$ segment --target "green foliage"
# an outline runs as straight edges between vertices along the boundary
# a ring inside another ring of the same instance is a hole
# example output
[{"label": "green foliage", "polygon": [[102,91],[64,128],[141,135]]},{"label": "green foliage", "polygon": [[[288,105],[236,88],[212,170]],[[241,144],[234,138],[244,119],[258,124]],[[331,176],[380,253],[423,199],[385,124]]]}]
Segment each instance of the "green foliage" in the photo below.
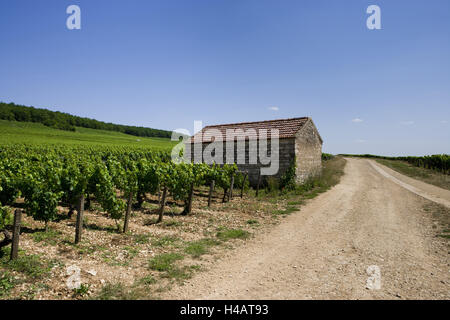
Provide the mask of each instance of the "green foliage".
[{"label": "green foliage", "polygon": [[61,232],[51,229],[50,229],[46,231],[39,231],[32,234],[33,240],[36,242],[42,242],[47,243],[52,245],[56,245],[57,243],[56,239],[57,240],[61,234]]},{"label": "green foliage", "polygon": [[117,197],[115,190],[115,185],[106,165],[102,163],[98,163],[94,170],[94,172],[89,183],[97,200],[100,204],[104,210],[108,212],[112,218],[117,220],[122,218],[124,211],[126,207],[126,203],[122,200]]},{"label": "green foliage", "polygon": [[63,193],[54,193],[50,191],[40,190],[36,190],[36,192],[31,194],[31,197],[27,198],[25,203],[28,214],[32,215],[35,220],[47,222],[52,221],[56,218],[58,213],[57,206],[62,194]]},{"label": "green foliage", "polygon": [[83,148],[100,147],[119,147],[129,149],[160,151],[169,152],[176,143],[167,138],[149,137],[136,137],[118,132],[84,128],[77,127],[76,132],[60,130],[44,126],[43,124],[38,123],[10,121],[0,120],[0,145],[24,144],[38,146],[55,146],[59,147],[63,146]]},{"label": "green foliage", "polygon": [[273,212],[274,215],[288,215],[298,210],[297,208],[292,206],[288,206],[287,208]]},{"label": "green foliage", "polygon": [[177,241],[179,240],[179,239],[173,236],[163,236],[163,237],[155,239],[152,243],[151,242],[152,246],[163,247],[167,246],[172,245]]},{"label": "green foliage", "polygon": [[239,229],[224,229],[220,228],[220,230],[216,235],[218,239],[225,241],[232,239],[244,239],[248,238],[250,234],[247,231]]},{"label": "green foliage", "polygon": [[238,189],[241,189],[243,185],[244,183],[244,189],[244,191],[248,191],[250,186],[248,176],[247,176],[245,180],[245,185],[244,182],[244,179],[245,175],[241,172],[235,174],[234,187]]},{"label": "green foliage", "polygon": [[155,256],[154,258],[153,258],[149,260],[149,268],[152,270],[161,271],[159,272],[165,271],[169,271],[173,269],[175,265],[173,265],[176,261],[184,259],[184,256],[178,253],[166,253]]},{"label": "green foliage", "polygon": [[13,289],[15,286],[17,282],[17,281],[10,273],[6,272],[2,272],[0,275],[0,298],[1,298],[8,295],[9,291]]},{"label": "green foliage", "polygon": [[24,197],[26,213],[36,220],[47,222],[54,221],[58,215],[58,206],[63,205],[75,209],[82,194],[89,199],[93,195],[96,201],[116,222],[123,217],[127,205],[121,196],[137,195],[154,194],[165,188],[173,199],[187,202],[192,188],[206,184],[214,178],[223,189],[229,189],[231,175],[236,173],[237,165],[211,166],[204,164],[171,163],[169,153],[146,150],[109,147],[93,147],[45,146],[13,145],[11,146],[0,146],[0,186],[0,198],[4,198],[7,203],[12,203],[20,195]]},{"label": "green foliage", "polygon": [[191,278],[194,271],[199,270],[200,267],[196,265],[192,265],[194,266],[188,266],[178,267],[174,266],[165,272],[162,276],[163,277],[177,280],[181,282],[184,280]]},{"label": "green foliage", "polygon": [[295,189],[296,185],[296,158],[294,158],[285,173],[281,176],[280,181],[280,188],[283,189],[291,190]]},{"label": "green foliage", "polygon": [[136,234],[138,235],[134,235],[134,241],[138,244],[144,244],[149,243],[150,240],[149,239],[150,236],[146,234]]},{"label": "green foliage", "polygon": [[26,122],[35,122],[44,124],[46,126],[62,130],[75,131],[75,126],[80,127],[120,132],[131,135],[143,137],[158,137],[171,138],[171,132],[167,131],[142,127],[119,125],[71,115],[66,113],[56,112],[45,109],[24,106],[11,103],[8,104],[0,102],[0,119],[11,121]]},{"label": "green foliage", "polygon": [[157,282],[155,278],[150,275],[147,275],[137,281],[137,284],[140,285],[146,285],[146,286],[154,284]]},{"label": "green foliage", "polygon": [[134,291],[127,288],[121,283],[106,283],[102,288],[99,293],[95,296],[95,300],[135,300],[139,298],[139,295]]},{"label": "green foliage", "polygon": [[334,155],[326,153],[322,153],[322,160],[326,161],[329,160],[333,159],[334,157]]},{"label": "green foliage", "polygon": [[0,204],[0,230],[4,229],[8,226],[13,224],[13,216],[9,209],[6,207],[1,206],[1,202]]},{"label": "green foliage", "polygon": [[19,256],[17,259],[9,261],[8,255],[3,256],[0,261],[2,266],[10,270],[22,273],[34,279],[41,279],[50,272],[50,264],[37,255],[29,255],[19,254]]},{"label": "green foliage", "polygon": [[275,177],[268,177],[266,181],[267,181],[266,189],[268,193],[271,193],[279,191],[280,187],[280,180]]},{"label": "green foliage", "polygon": [[73,293],[74,297],[83,297],[88,295],[89,293],[90,288],[90,284],[82,284],[81,283],[80,288],[75,288]]},{"label": "green foliage", "polygon": [[203,255],[209,252],[209,247],[214,246],[219,244],[218,240],[212,239],[202,239],[200,240],[190,242],[187,246],[186,246],[184,251],[188,254],[195,258],[198,258]]},{"label": "green foliage", "polygon": [[20,194],[17,184],[17,174],[20,170],[22,163],[9,159],[5,159],[0,162],[0,203],[5,205],[9,205],[13,204],[16,199]]}]

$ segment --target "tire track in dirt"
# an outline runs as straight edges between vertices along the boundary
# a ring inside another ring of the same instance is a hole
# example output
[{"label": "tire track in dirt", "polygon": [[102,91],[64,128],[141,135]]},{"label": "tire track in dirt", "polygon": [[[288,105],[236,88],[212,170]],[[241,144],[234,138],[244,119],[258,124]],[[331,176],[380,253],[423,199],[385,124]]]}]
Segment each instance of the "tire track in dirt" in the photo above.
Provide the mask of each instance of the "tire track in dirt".
[{"label": "tire track in dirt", "polygon": [[380,174],[396,183],[406,189],[424,198],[429,200],[443,205],[450,208],[450,191],[431,185],[425,183],[405,176],[398,173],[393,170],[374,162],[373,160],[369,160],[370,163]]}]

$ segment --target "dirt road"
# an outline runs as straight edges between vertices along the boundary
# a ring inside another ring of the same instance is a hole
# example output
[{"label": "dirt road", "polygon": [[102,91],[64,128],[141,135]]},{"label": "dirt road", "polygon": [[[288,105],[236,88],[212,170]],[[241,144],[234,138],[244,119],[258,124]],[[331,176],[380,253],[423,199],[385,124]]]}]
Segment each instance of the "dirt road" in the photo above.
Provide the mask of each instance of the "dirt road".
[{"label": "dirt road", "polygon": [[[387,168],[364,159],[349,159],[341,183],[303,206],[299,212],[291,215],[268,233],[257,236],[219,261],[206,272],[199,273],[184,285],[174,288],[163,298],[183,299],[450,299],[450,263],[448,244],[435,237],[431,216],[422,209],[430,201],[416,194],[430,195],[439,190],[419,184],[412,186],[416,192],[406,189],[407,179]],[[372,265],[378,266],[381,274],[381,290],[366,289],[367,268]],[[450,202],[449,193],[443,192],[436,197]]]}]

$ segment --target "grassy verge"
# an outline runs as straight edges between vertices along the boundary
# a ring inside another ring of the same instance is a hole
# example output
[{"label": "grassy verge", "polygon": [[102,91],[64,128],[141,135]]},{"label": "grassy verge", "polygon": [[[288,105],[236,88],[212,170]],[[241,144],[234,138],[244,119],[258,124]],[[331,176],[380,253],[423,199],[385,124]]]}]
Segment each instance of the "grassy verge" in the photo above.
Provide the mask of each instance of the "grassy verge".
[{"label": "grassy verge", "polygon": [[445,189],[450,190],[450,175],[442,174],[432,170],[418,167],[412,165],[404,161],[396,160],[377,159],[376,161],[381,164],[386,166],[400,173],[410,177],[439,187]]},{"label": "grassy verge", "polygon": [[436,236],[450,240],[450,209],[442,205],[432,202],[428,202],[423,208],[424,212],[428,213],[434,221],[433,228],[436,232]]},{"label": "grassy verge", "polygon": [[344,168],[347,161],[341,157],[335,157],[329,160],[323,161],[323,166],[322,175],[312,178],[301,185],[297,185],[293,190],[285,190],[280,192],[267,190],[261,194],[260,199],[274,204],[277,203],[282,205],[271,211],[271,213],[276,216],[281,215],[288,215],[296,211],[307,199],[311,199],[328,190],[332,187],[339,183],[341,177],[344,173]]}]

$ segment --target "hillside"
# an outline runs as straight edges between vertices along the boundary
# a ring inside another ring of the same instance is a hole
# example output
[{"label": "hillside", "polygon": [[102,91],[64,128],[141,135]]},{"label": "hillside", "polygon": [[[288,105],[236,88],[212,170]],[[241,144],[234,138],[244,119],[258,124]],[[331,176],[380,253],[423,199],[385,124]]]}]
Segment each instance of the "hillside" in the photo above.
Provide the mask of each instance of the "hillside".
[{"label": "hillside", "polygon": [[107,123],[93,119],[80,117],[65,113],[52,111],[46,109],[30,107],[21,105],[17,105],[13,103],[6,103],[0,102],[0,119],[3,120],[23,122],[31,122],[44,124],[45,126],[67,131],[76,131],[76,127],[79,127],[112,131],[119,132],[142,137],[154,137],[171,138],[171,132],[169,131],[143,127],[120,125],[111,123]]},{"label": "hillside", "polygon": [[163,150],[170,150],[176,143],[166,138],[156,138],[138,137],[118,132],[86,128],[76,127],[76,131],[66,131],[47,127],[39,123],[10,121],[0,120],[0,145],[16,143],[39,144],[60,144],[77,145],[109,145],[122,146],[145,147]]}]

